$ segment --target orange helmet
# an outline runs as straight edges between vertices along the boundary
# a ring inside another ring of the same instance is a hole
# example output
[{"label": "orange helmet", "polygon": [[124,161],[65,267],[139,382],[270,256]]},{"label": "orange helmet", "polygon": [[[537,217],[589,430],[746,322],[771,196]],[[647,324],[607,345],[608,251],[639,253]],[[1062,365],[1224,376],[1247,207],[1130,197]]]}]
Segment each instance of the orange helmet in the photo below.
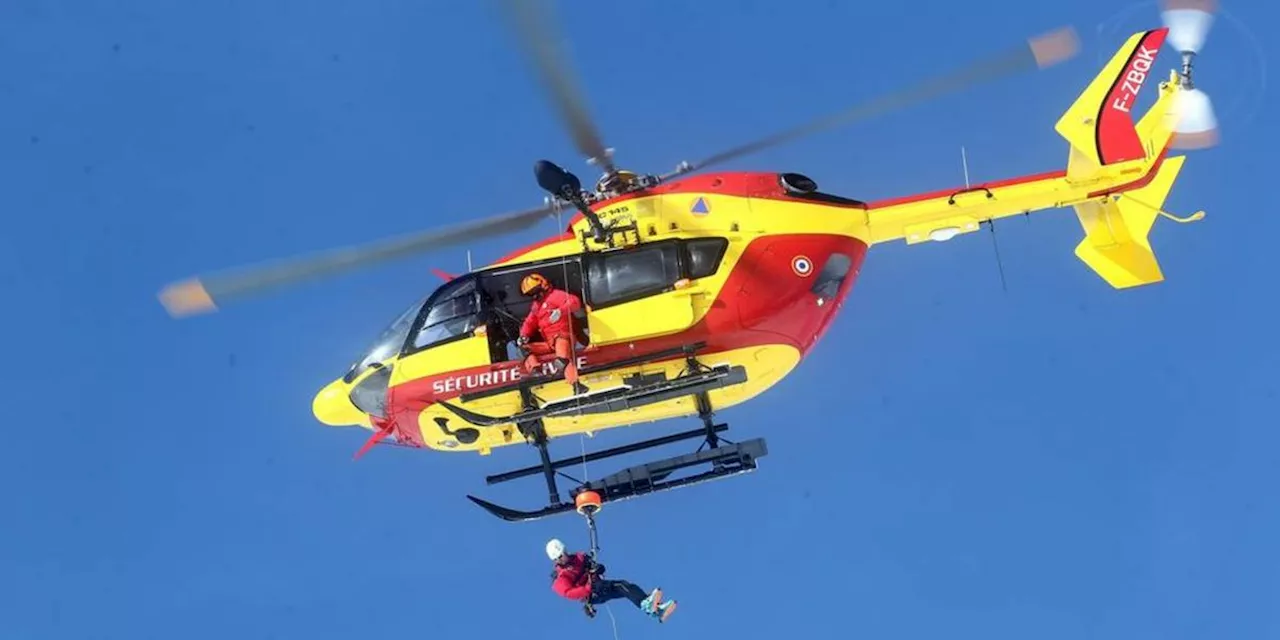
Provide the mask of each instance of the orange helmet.
[{"label": "orange helmet", "polygon": [[534,295],[541,291],[544,291],[550,288],[549,282],[539,273],[532,273],[524,278],[521,283],[521,293],[527,296]]}]

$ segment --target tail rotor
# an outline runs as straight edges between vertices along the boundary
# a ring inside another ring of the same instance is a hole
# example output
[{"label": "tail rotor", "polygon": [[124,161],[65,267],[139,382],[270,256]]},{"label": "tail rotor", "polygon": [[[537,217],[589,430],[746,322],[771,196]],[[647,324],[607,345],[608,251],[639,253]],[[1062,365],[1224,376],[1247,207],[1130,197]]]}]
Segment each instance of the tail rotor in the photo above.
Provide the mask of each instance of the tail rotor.
[{"label": "tail rotor", "polygon": [[1172,146],[1179,149],[1202,149],[1215,146],[1219,139],[1219,127],[1212,101],[1204,91],[1195,87],[1192,78],[1194,61],[1203,48],[1207,35],[1213,24],[1217,7],[1217,0],[1161,0],[1161,13],[1164,24],[1169,29],[1167,43],[1182,55],[1182,69],[1180,75],[1181,90],[1177,101],[1178,121]]}]

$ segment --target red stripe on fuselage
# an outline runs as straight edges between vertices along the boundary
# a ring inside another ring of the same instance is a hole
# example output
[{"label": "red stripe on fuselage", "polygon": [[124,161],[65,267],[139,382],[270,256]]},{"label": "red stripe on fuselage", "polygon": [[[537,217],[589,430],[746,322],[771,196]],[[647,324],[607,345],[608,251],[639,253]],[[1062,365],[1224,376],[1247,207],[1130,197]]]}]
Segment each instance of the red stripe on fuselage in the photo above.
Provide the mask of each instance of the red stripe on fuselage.
[{"label": "red stripe on fuselage", "polygon": [[566,232],[559,235],[546,238],[520,249],[511,252],[496,261],[496,263],[503,263],[516,260],[522,256],[542,248],[561,241],[574,239],[574,234],[570,232]]},{"label": "red stripe on fuselage", "polygon": [[[872,202],[867,205],[868,211],[950,196],[958,192],[979,191],[985,188],[994,189],[1046,180],[1060,179],[1067,175],[1066,170],[1058,170],[984,183],[968,187],[960,187]],[[1087,197],[1092,198],[1111,193],[1116,193],[1140,188],[1152,181],[1166,156],[1169,149],[1167,144],[1161,151],[1156,161],[1149,172],[1137,180],[1114,188],[1090,193]]]},{"label": "red stripe on fuselage", "polygon": [[871,202],[867,204],[867,209],[871,210],[947,197],[960,192],[968,192],[979,191],[985,188],[993,189],[1045,180],[1061,178],[1067,176],[1064,169],[1036,174],[1017,177],[974,185],[970,187],[959,187],[934,191],[926,193],[905,196]]},{"label": "red stripe on fuselage", "polygon": [[[1144,187],[1154,180],[1167,156],[1170,147],[1168,143],[1160,152],[1160,153],[1148,172],[1137,180],[1113,188],[1101,190],[1089,193],[1087,197],[1091,199],[1100,197],[1106,195],[1139,189]],[[1169,142],[1172,143],[1172,136]]]},{"label": "red stripe on fuselage", "polygon": [[[602,210],[626,201],[642,197],[679,194],[720,194],[736,197],[768,199],[795,202],[819,203],[823,205],[859,209],[863,208],[856,204],[809,200],[791,195],[781,185],[779,172],[725,172],[696,175],[677,181],[661,184],[646,190],[625,194],[596,204],[592,210]],[[577,213],[568,223],[568,229],[585,219],[582,213]]]}]

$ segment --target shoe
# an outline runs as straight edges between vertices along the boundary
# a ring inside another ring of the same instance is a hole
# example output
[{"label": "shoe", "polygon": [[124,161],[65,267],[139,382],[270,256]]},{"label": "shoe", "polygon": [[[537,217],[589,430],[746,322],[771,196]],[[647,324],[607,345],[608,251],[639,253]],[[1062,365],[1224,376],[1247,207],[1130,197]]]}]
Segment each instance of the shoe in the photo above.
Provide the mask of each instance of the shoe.
[{"label": "shoe", "polygon": [[655,588],[648,597],[642,601],[640,607],[643,612],[651,616],[656,617],[659,613],[658,608],[661,604],[662,593],[660,588]]},{"label": "shoe", "polygon": [[665,623],[670,616],[674,613],[677,603],[674,599],[669,601],[663,602],[658,605],[658,617],[660,623]]},{"label": "shoe", "polygon": [[533,375],[540,370],[540,362],[537,356],[530,354],[523,360],[522,365],[524,369],[524,373],[527,375]]}]

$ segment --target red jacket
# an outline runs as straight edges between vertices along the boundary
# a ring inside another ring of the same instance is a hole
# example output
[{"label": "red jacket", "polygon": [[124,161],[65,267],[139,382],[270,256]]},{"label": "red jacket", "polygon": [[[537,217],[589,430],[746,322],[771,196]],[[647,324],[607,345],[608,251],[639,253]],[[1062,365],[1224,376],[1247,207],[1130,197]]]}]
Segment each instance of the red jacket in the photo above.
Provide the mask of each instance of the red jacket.
[{"label": "red jacket", "polygon": [[[551,291],[541,299],[534,300],[527,316],[522,325],[520,333],[522,337],[531,338],[535,329],[540,332],[544,340],[549,341],[559,335],[571,335],[570,315],[583,307],[581,301],[577,296],[562,290],[557,289]],[[559,317],[553,321],[551,317],[554,310],[559,310]]]},{"label": "red jacket", "polygon": [[588,598],[592,589],[591,577],[587,569],[587,556],[581,552],[567,555],[567,563],[555,567],[555,578],[551,588],[558,594],[572,600],[584,600]]}]

